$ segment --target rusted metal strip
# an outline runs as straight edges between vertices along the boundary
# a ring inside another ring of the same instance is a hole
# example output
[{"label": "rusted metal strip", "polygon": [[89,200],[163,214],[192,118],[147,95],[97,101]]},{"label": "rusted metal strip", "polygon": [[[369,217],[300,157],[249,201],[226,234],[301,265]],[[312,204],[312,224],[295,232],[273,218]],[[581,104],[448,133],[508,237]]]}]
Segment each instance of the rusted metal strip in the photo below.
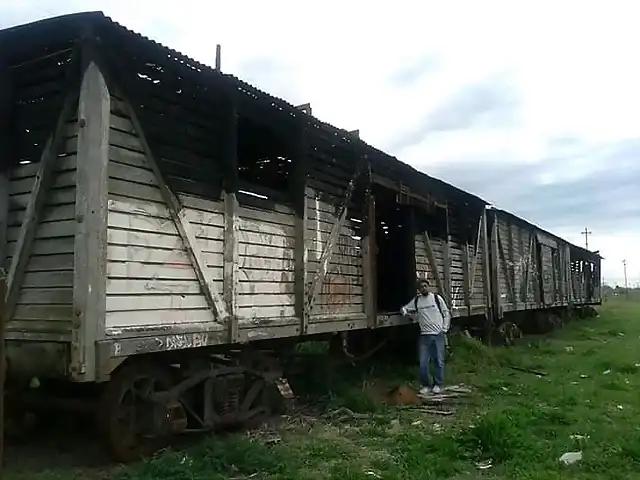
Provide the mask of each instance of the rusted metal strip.
[{"label": "rusted metal strip", "polygon": [[358,164],[354,173],[347,186],[343,201],[338,210],[336,221],[333,223],[329,238],[324,246],[322,255],[319,261],[320,265],[319,269],[311,280],[307,294],[307,300],[305,309],[308,316],[315,305],[315,300],[321,289],[326,277],[330,260],[340,235],[340,231],[346,220],[348,210],[348,206],[355,188],[356,182],[362,173],[363,166],[368,165],[368,157],[365,155]]}]

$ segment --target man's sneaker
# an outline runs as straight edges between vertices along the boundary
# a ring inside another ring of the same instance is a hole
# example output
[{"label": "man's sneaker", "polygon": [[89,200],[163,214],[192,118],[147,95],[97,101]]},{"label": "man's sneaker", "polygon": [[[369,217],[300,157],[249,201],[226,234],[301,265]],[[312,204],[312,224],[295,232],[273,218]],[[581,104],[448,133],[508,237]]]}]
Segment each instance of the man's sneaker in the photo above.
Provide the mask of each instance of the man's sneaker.
[{"label": "man's sneaker", "polygon": [[429,395],[431,392],[431,390],[427,387],[422,387],[421,389],[420,387],[419,393],[420,395],[425,396]]},{"label": "man's sneaker", "polygon": [[436,385],[435,385],[432,390],[432,393],[437,395],[441,393],[441,389],[440,386]]}]

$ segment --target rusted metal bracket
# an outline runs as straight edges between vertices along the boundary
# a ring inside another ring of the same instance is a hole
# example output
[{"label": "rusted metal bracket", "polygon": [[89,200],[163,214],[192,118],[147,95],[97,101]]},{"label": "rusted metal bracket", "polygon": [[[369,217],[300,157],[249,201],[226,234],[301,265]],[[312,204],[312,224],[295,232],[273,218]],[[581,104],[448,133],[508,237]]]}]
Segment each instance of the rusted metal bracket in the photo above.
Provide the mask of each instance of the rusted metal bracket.
[{"label": "rusted metal bracket", "polygon": [[346,220],[349,204],[357,181],[360,176],[365,165],[369,165],[368,157],[365,155],[358,164],[354,173],[347,186],[344,199],[338,209],[335,222],[333,223],[330,235],[325,245],[319,262],[320,266],[310,283],[307,293],[307,301],[305,307],[306,314],[309,315],[315,305],[315,300],[321,289],[326,277],[330,260],[340,235],[340,232]]}]

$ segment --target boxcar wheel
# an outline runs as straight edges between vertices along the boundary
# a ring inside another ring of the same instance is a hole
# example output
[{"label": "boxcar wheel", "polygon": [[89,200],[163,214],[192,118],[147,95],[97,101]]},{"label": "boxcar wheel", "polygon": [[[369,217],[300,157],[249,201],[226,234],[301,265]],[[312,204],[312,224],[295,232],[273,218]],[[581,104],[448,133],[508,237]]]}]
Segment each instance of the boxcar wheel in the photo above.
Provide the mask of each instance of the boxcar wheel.
[{"label": "boxcar wheel", "polygon": [[518,325],[512,322],[507,321],[500,324],[495,331],[495,341],[499,344],[505,346],[509,346],[513,345],[516,340],[522,338],[522,332]]},{"label": "boxcar wheel", "polygon": [[150,456],[168,444],[171,436],[166,430],[158,427],[158,405],[153,403],[149,398],[151,394],[169,390],[174,385],[168,370],[144,363],[133,363],[125,366],[112,375],[103,392],[98,412],[101,431],[108,448],[117,461],[128,462]]}]

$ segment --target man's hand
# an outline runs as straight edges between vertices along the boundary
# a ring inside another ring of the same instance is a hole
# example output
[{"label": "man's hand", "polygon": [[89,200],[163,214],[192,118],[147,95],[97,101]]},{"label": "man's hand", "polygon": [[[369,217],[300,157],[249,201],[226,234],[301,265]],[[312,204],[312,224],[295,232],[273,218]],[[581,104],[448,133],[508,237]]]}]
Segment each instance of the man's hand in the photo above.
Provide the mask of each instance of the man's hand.
[{"label": "man's hand", "polygon": [[406,316],[408,315],[407,311],[405,307],[401,307],[401,310],[400,308],[401,315]]}]

